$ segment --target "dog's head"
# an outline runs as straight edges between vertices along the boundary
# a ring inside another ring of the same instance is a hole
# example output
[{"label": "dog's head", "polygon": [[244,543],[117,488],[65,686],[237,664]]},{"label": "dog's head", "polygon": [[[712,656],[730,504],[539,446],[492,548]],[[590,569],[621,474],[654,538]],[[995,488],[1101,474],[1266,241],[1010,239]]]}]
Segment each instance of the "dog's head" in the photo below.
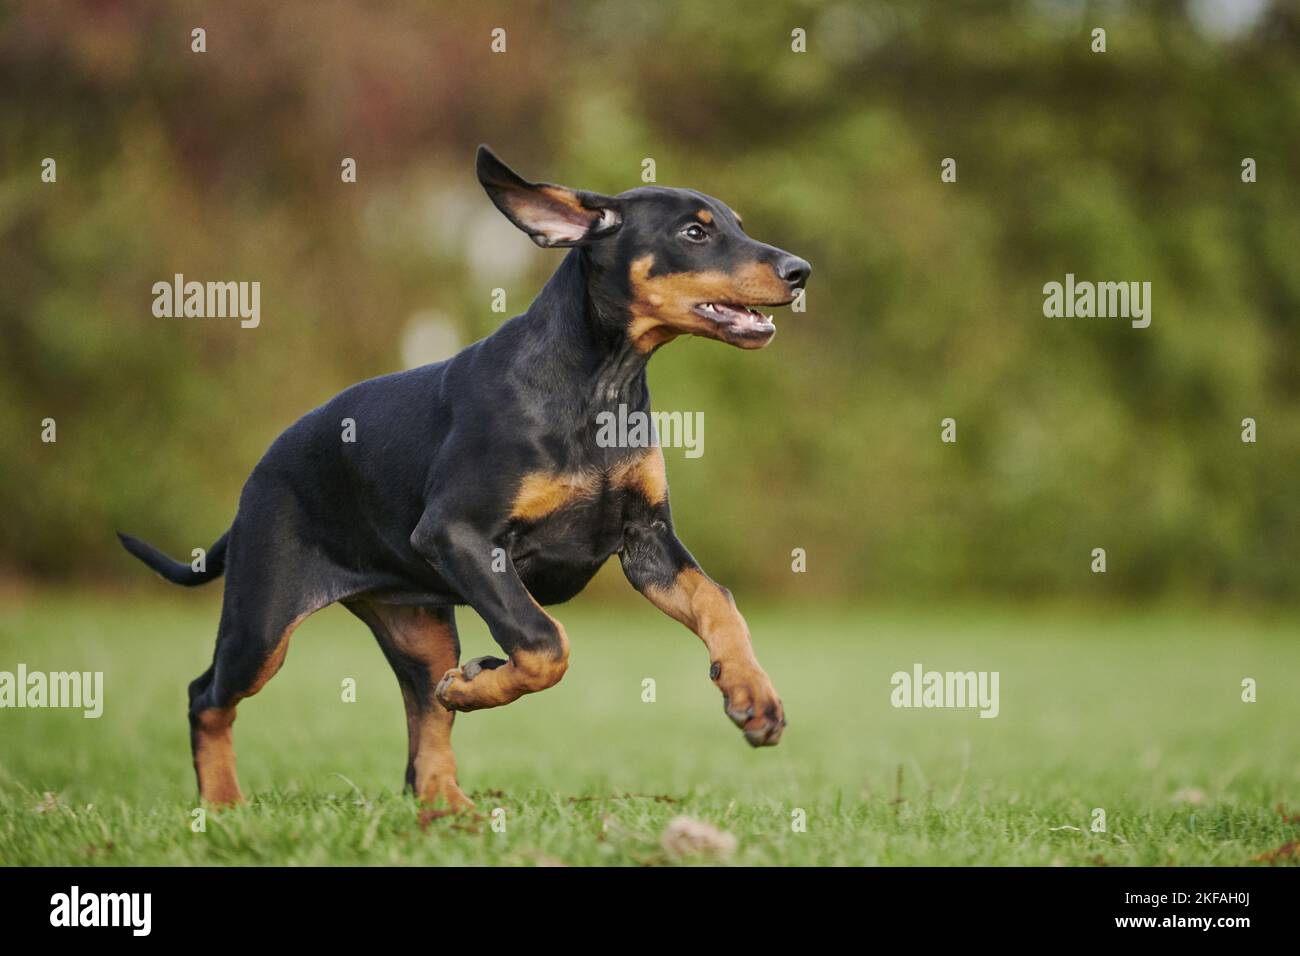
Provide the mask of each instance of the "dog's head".
[{"label": "dog's head", "polygon": [[789,304],[805,283],[811,268],[807,261],[747,236],[738,217],[725,203],[693,190],[645,186],[612,196],[523,180],[484,146],[480,146],[477,159],[478,178],[497,207],[540,246],[583,246],[589,262],[589,294],[600,313],[620,316],[635,347],[647,352],[682,334],[701,335],[749,350],[765,346],[776,333],[769,309]]}]

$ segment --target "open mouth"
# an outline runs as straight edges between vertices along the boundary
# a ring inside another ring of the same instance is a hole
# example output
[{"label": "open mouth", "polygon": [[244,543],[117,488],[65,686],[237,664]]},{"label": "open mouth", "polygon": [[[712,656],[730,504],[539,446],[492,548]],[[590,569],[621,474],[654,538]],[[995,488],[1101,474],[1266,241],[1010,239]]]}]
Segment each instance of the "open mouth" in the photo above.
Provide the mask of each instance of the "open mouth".
[{"label": "open mouth", "polygon": [[696,313],[716,323],[718,330],[724,337],[746,344],[765,344],[775,334],[775,326],[772,316],[761,311],[760,307],[719,302],[701,303],[693,308]]}]

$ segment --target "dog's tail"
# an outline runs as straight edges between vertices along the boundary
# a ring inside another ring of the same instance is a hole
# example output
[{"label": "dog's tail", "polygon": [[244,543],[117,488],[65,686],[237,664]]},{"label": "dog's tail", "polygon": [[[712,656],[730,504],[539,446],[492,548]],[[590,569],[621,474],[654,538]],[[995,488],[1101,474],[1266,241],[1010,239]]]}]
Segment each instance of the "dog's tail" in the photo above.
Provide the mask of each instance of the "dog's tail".
[{"label": "dog's tail", "polygon": [[226,552],[229,535],[229,529],[209,548],[205,558],[205,571],[195,571],[191,565],[174,560],[150,544],[134,537],[118,532],[118,536],[124,548],[166,580],[179,585],[192,586],[203,584],[220,577],[224,573]]}]

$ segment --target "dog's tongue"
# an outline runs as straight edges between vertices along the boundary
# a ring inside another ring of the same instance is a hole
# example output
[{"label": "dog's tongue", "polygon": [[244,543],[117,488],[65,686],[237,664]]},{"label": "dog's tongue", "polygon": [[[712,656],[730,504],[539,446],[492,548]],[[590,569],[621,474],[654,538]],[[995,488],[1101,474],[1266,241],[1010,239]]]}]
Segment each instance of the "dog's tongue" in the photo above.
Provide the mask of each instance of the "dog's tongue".
[{"label": "dog's tongue", "polygon": [[747,308],[724,305],[722,308],[724,312],[735,319],[744,320],[762,320],[762,314],[755,310]]},{"label": "dog's tongue", "polygon": [[766,326],[772,323],[770,319],[763,313],[755,309],[730,305],[722,303],[710,303],[705,306],[706,310],[716,315],[719,319],[736,325],[757,326]]}]

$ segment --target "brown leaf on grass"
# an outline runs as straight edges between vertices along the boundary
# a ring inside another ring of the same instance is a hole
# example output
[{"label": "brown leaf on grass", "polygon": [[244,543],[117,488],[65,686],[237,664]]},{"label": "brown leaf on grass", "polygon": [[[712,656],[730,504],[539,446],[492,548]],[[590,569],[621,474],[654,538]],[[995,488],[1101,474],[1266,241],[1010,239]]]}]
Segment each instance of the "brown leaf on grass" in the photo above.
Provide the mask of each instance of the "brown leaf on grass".
[{"label": "brown leaf on grass", "polygon": [[1296,824],[1300,823],[1300,814],[1288,814],[1285,808],[1281,803],[1276,808],[1277,812],[1282,818],[1284,823],[1292,824]]},{"label": "brown leaf on grass", "polygon": [[695,855],[728,856],[734,852],[737,846],[737,839],[732,835],[720,830],[705,822],[687,816],[677,816],[670,821],[661,840],[662,847],[670,857],[679,858]]},{"label": "brown leaf on grass", "polygon": [[428,808],[420,809],[417,819],[420,829],[426,833],[434,821],[448,817],[456,818],[455,822],[450,824],[449,829],[463,832],[480,833],[479,824],[487,818],[477,812],[467,812],[444,808]]},{"label": "brown leaf on grass", "polygon": [[669,795],[655,794],[638,794],[627,793],[623,794],[597,795],[578,796],[568,798],[568,803],[573,804],[606,800],[620,800],[643,799],[652,800],[658,803],[679,803],[680,799]]},{"label": "brown leaf on grass", "polygon": [[1256,861],[1274,864],[1281,862],[1290,862],[1300,860],[1300,840],[1293,840],[1272,851],[1268,851],[1255,857]]}]

